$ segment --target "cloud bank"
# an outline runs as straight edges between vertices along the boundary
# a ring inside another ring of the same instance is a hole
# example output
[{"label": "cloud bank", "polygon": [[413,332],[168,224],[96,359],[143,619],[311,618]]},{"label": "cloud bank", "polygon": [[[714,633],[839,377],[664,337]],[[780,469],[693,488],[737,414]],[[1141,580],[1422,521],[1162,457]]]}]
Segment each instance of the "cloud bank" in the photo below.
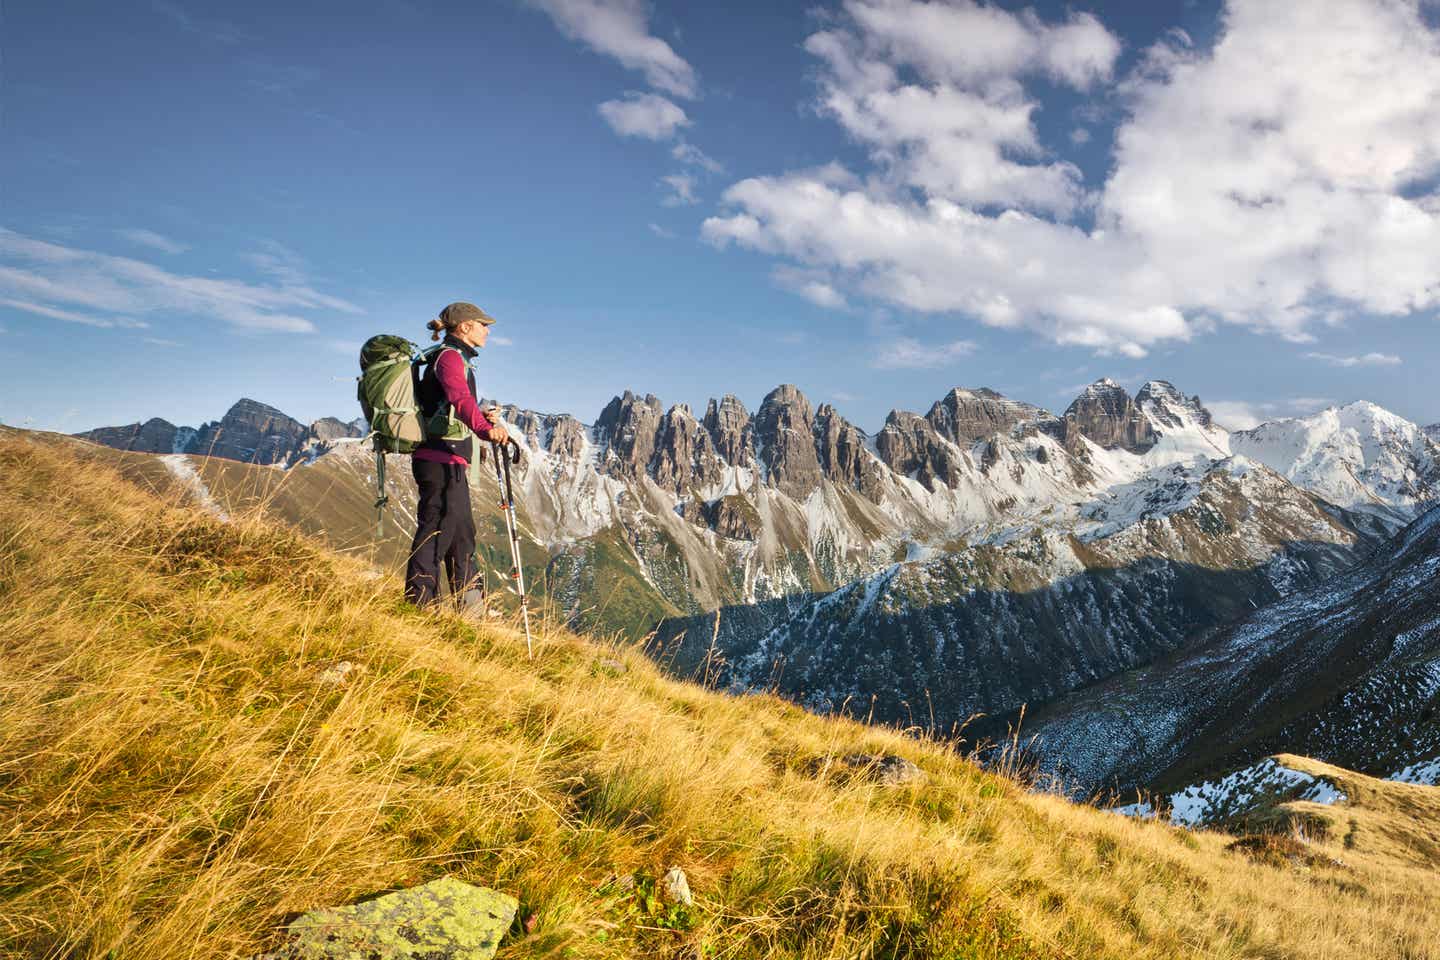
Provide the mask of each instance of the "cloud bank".
[{"label": "cloud bank", "polygon": [[[866,149],[869,167],[856,171],[833,165],[747,178],[724,192],[724,210],[704,222],[701,234],[717,246],[737,245],[771,254],[794,266],[829,271],[845,291],[914,311],[957,314],[994,327],[1028,329],[1053,342],[1138,357],[1162,343],[1188,340],[1219,323],[1239,324],[1303,343],[1338,312],[1396,315],[1435,308],[1440,299],[1440,37],[1423,19],[1417,0],[1229,0],[1214,48],[1197,51],[1178,33],[1144,52],[1127,76],[1114,76],[1121,44],[1089,13],[1051,21],[963,0],[849,0],[804,46],[818,63],[816,109]],[[1108,96],[1123,109],[1105,182],[1089,186],[1080,171],[1040,141],[1034,122],[1039,84],[1058,85],[1095,100]]]}]

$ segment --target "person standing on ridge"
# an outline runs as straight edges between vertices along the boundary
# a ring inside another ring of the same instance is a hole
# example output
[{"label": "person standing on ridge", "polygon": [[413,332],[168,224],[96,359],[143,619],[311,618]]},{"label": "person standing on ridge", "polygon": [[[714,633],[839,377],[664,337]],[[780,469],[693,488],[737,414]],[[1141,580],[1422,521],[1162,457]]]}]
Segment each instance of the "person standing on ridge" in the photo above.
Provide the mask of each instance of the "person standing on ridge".
[{"label": "person standing on ridge", "polygon": [[428,350],[416,393],[424,422],[447,428],[427,430],[428,438],[412,453],[412,469],[418,487],[417,528],[406,572],[405,598],[418,605],[432,604],[439,596],[439,567],[444,563],[451,597],[463,607],[483,600],[475,560],[476,534],[466,469],[475,459],[475,439],[504,444],[509,437],[503,425],[491,421],[478,405],[474,373],[469,365],[486,342],[494,318],[469,302],[454,302],[427,324],[434,340],[443,340],[440,346]]}]

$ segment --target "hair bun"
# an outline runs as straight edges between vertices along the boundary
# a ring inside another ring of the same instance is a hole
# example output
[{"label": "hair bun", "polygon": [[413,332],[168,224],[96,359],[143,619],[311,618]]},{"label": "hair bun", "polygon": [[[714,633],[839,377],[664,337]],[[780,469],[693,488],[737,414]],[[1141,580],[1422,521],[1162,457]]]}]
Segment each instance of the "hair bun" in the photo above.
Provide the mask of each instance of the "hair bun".
[{"label": "hair bun", "polygon": [[445,327],[444,322],[437,318],[433,318],[427,324],[427,329],[433,331],[431,339],[437,342],[440,338],[440,333]]}]

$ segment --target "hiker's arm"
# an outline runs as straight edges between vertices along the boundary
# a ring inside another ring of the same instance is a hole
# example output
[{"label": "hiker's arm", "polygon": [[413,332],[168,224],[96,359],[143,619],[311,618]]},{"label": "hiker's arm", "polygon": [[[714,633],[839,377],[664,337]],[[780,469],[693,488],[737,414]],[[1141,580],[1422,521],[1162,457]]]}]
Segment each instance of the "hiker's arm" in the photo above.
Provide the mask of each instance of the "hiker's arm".
[{"label": "hiker's arm", "polygon": [[492,437],[492,433],[503,429],[492,423],[486,417],[469,391],[465,373],[465,366],[458,353],[446,349],[436,361],[436,375],[456,416],[482,439],[504,439]]}]

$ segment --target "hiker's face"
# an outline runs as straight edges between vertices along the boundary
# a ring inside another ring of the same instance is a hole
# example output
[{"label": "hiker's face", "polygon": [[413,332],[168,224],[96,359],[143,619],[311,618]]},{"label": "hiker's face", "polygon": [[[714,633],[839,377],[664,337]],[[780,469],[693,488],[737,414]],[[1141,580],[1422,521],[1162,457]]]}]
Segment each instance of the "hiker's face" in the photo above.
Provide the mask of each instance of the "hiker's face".
[{"label": "hiker's face", "polygon": [[457,331],[462,339],[471,346],[478,348],[483,347],[488,337],[488,326],[475,321],[466,321]]}]

